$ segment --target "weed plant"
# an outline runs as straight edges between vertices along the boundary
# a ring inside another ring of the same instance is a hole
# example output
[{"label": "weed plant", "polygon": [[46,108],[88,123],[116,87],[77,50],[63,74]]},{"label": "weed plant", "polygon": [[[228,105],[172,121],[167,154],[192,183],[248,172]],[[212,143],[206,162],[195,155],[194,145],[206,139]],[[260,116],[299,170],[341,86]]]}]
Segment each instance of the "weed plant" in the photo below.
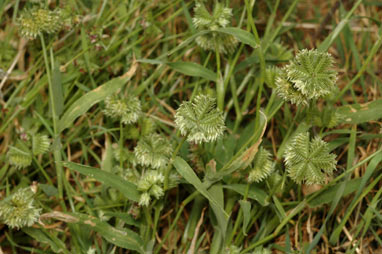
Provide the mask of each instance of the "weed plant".
[{"label": "weed plant", "polygon": [[0,253],[76,253],[80,254],[109,253],[209,253],[213,254],[326,253],[376,253],[382,250],[381,228],[381,123],[382,113],[380,48],[382,44],[381,7],[378,2],[357,0],[350,6],[347,1],[309,2],[296,0],[190,1],[100,1],[43,1],[5,0],[0,3],[0,141]]}]

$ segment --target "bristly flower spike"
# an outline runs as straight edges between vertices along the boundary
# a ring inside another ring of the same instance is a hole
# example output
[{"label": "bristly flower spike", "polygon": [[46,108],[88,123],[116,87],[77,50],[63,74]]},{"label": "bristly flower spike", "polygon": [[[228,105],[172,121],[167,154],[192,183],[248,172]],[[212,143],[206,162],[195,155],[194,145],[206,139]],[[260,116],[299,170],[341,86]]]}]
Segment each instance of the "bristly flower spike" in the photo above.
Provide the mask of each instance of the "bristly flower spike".
[{"label": "bristly flower spike", "polygon": [[110,96],[105,99],[105,105],[106,107],[104,111],[103,111],[107,116],[119,119],[124,124],[131,124],[137,122],[141,113],[141,104],[138,98],[128,94],[127,98],[121,99],[116,96]]},{"label": "bristly flower spike", "polygon": [[253,164],[249,172],[248,179],[248,183],[258,182],[262,181],[272,173],[274,168],[273,163],[271,159],[271,153],[267,150],[262,147],[261,146],[256,155],[254,159]]},{"label": "bristly flower spike", "polygon": [[224,118],[222,113],[216,106],[215,98],[205,95],[199,95],[192,101],[183,102],[177,110],[175,117],[175,122],[177,127],[180,131],[182,135],[187,136],[187,140],[190,142],[195,142],[196,144],[204,142],[210,142],[216,140],[223,135],[223,133],[226,128],[224,124]]},{"label": "bristly flower spike", "polygon": [[209,33],[201,35],[196,38],[196,42],[199,46],[205,50],[210,50],[214,51],[218,49],[220,53],[233,53],[238,43],[235,37],[231,35],[222,33],[216,31],[220,28],[225,28],[230,22],[232,15],[232,10],[219,3],[216,3],[213,10],[212,16],[206,8],[202,3],[197,3],[194,9],[195,15],[193,19],[192,18],[193,23],[197,29],[210,31]]},{"label": "bristly flower spike", "polygon": [[314,184],[322,184],[325,180],[325,173],[331,175],[336,168],[337,161],[335,159],[336,155],[330,153],[328,144],[318,137],[315,137],[311,142],[308,132],[297,135],[291,143],[286,149],[285,156],[285,163],[288,174],[297,184],[305,183],[309,185]]},{"label": "bristly flower spike", "polygon": [[50,141],[47,135],[37,134],[36,134],[32,136],[32,150],[34,155],[38,155],[46,153],[49,149],[50,145]]},{"label": "bristly flower spike", "polygon": [[337,78],[337,72],[333,70],[334,60],[332,56],[328,53],[321,52],[317,50],[308,50],[304,49],[297,54],[294,60],[283,69],[276,80],[276,92],[284,99],[298,105],[308,105],[310,100],[322,98],[334,92]]},{"label": "bristly flower spike", "polygon": [[144,174],[138,182],[137,187],[138,190],[142,192],[139,203],[139,205],[144,206],[148,206],[150,202],[151,198],[151,196],[153,196],[157,199],[158,199],[164,195],[164,191],[162,187],[163,187],[164,177],[159,171],[155,170],[149,170]]},{"label": "bristly flower spike", "polygon": [[137,163],[142,165],[151,167],[157,169],[165,167],[169,162],[171,156],[173,152],[173,147],[169,140],[163,136],[157,133],[153,133],[142,138],[138,141],[137,145],[134,150],[134,154],[136,158]]},{"label": "bristly flower spike", "polygon": [[33,40],[40,34],[45,33],[49,33],[49,34],[57,32],[63,27],[65,19],[62,10],[58,8],[54,10],[40,9],[32,8],[34,9],[27,10],[22,13],[18,20],[18,22],[20,29],[20,33],[22,36]]},{"label": "bristly flower spike", "polygon": [[0,202],[0,219],[11,228],[21,228],[27,226],[32,226],[37,220],[40,214],[41,209],[36,208],[34,204],[33,192],[30,187],[20,189],[9,197],[5,199]]},{"label": "bristly flower spike", "polygon": [[50,141],[47,135],[37,133],[35,134],[26,134],[27,139],[25,144],[19,140],[17,142],[15,146],[10,148],[7,154],[9,163],[17,168],[25,168],[31,165],[33,156],[41,155],[45,153],[49,150],[50,145]]}]

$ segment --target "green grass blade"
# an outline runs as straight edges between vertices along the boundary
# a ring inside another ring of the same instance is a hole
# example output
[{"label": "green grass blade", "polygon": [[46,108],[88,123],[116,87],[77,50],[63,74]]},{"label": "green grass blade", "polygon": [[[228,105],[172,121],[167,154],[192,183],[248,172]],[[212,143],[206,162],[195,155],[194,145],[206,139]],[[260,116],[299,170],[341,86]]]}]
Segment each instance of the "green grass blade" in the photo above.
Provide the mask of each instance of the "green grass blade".
[{"label": "green grass blade", "polygon": [[86,214],[72,213],[68,213],[54,212],[52,213],[44,214],[40,217],[45,218],[52,218],[69,223],[80,224],[88,226],[93,230],[99,234],[106,240],[111,243],[115,245],[126,249],[138,251],[140,253],[144,253],[143,247],[144,245],[142,240],[138,234],[131,230],[126,228],[118,229],[112,226],[106,222],[102,221],[97,218],[90,216]]},{"label": "green grass blade", "polygon": [[64,162],[63,165],[68,168],[76,171],[87,176],[94,178],[108,186],[115,188],[121,192],[127,198],[132,201],[139,202],[140,195],[135,184],[131,183],[120,177],[111,173],[103,171],[100,169],[87,166],[71,162]]},{"label": "green grass blade", "polygon": [[[308,201],[308,205],[312,208],[316,208],[322,205],[332,202],[342,182],[328,188],[312,199]],[[344,191],[343,196],[349,195],[349,194],[354,192],[358,189],[361,182],[361,178],[357,178],[355,179],[349,180],[346,184]],[[308,198],[309,200],[309,195]]]},{"label": "green grass blade", "polygon": [[225,215],[225,212],[220,209],[220,207],[224,207],[224,194],[222,186],[220,184],[216,184],[211,187],[208,191],[214,199],[218,202],[218,206],[211,202],[212,211],[213,210],[217,220],[219,228],[221,229],[223,241],[225,240],[226,233],[228,224],[228,219]]},{"label": "green grass blade", "polygon": [[[269,205],[268,197],[267,193],[254,184],[252,184],[249,189],[248,191],[247,198],[249,198],[253,200],[256,200],[260,205],[265,206]],[[232,190],[244,196],[246,191],[247,185],[245,184],[232,184],[228,185],[224,185],[224,188]]]},{"label": "green grass blade", "polygon": [[216,81],[217,75],[216,73],[206,68],[199,64],[192,62],[174,62],[172,63],[167,63],[168,66],[176,71],[184,74],[189,76],[200,77],[207,79],[207,80]]},{"label": "green grass blade", "polygon": [[329,48],[338,36],[342,30],[345,26],[350,20],[350,18],[354,12],[362,2],[362,0],[359,0],[355,3],[354,3],[352,8],[347,14],[344,19],[340,21],[340,22],[328,37],[322,42],[318,48],[319,51],[324,52],[328,51]]},{"label": "green grass blade", "polygon": [[343,118],[346,123],[353,124],[358,124],[372,121],[376,121],[382,118],[382,99],[380,99],[364,104],[358,104],[346,105],[338,108],[337,111]]},{"label": "green grass blade", "polygon": [[191,43],[199,36],[209,33],[210,31],[203,30],[203,31],[198,32],[191,36],[181,43],[176,47],[173,49],[167,54],[168,56],[171,55],[177,51],[185,47]]},{"label": "green grass blade", "polygon": [[251,33],[246,31],[239,28],[231,27],[226,27],[228,28],[223,28],[217,29],[217,31],[223,33],[231,35],[241,42],[250,46],[253,48],[258,48],[259,46],[254,37]]},{"label": "green grass blade", "polygon": [[245,200],[239,200],[240,205],[242,209],[243,215],[243,222],[242,229],[243,235],[247,235],[246,230],[250,221],[250,219],[251,203],[249,201]]},{"label": "green grass blade", "polygon": [[[361,198],[359,198],[361,194],[362,190],[366,190],[368,189],[365,187],[368,181],[376,169],[379,164],[382,160],[382,152],[378,152],[380,153],[374,157],[370,162],[368,166],[356,193],[350,205],[341,221],[341,222],[332,233],[330,237],[330,241],[333,245],[334,244],[338,241],[340,234],[342,230],[350,216],[354,208],[356,207],[357,203],[361,201]],[[365,191],[364,192],[363,196],[365,195]]]},{"label": "green grass blade", "polygon": [[63,242],[53,235],[42,232],[45,230],[29,227],[25,228],[21,230],[33,238],[37,241],[41,243],[46,243],[44,244],[50,245],[49,246],[53,252],[58,253],[69,253],[66,247],[64,242]]},{"label": "green grass blade", "polygon": [[200,180],[193,170],[188,164],[186,161],[179,157],[176,157],[174,161],[174,166],[180,175],[185,178],[185,180],[191,184],[205,197],[214,205],[220,209],[227,219],[229,216],[224,210],[224,209],[215,197],[209,192],[205,186]]},{"label": "green grass blade", "polygon": [[64,107],[64,99],[62,87],[62,80],[61,73],[57,65],[56,65],[52,72],[52,91],[54,102],[54,108],[56,116],[58,117],[62,114]]},{"label": "green grass blade", "polygon": [[120,77],[113,79],[97,88],[89,92],[82,96],[73,103],[66,111],[61,118],[58,123],[58,133],[62,132],[65,129],[71,126],[76,118],[82,115],[88,111],[93,105],[103,100],[108,96],[118,91],[126,82],[126,80]]}]

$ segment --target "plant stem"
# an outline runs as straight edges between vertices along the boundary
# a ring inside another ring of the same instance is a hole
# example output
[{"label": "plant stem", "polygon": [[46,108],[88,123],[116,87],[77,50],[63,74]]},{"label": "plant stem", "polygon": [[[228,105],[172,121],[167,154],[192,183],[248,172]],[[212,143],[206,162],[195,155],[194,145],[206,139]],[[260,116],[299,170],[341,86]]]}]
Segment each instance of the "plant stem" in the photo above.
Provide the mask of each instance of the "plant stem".
[{"label": "plant stem", "polygon": [[198,191],[194,191],[190,196],[182,202],[174,220],[171,225],[169,229],[164,237],[161,241],[159,245],[155,250],[154,254],[158,254],[162,246],[167,239],[174,228],[176,224],[179,219],[182,212],[186,205],[192,201],[199,193]]},{"label": "plant stem", "polygon": [[123,137],[123,125],[121,120],[120,122],[120,137],[119,141],[120,157],[120,168],[122,169],[123,160],[122,156],[123,158],[123,146],[124,142]]},{"label": "plant stem", "polygon": [[[243,212],[242,207],[240,206],[238,214],[238,216],[235,221],[235,224],[229,239],[227,242],[229,243],[227,244],[231,244],[232,241],[241,222],[242,222]],[[246,187],[246,189],[243,198],[244,201],[248,199],[247,198],[249,190],[250,184],[248,183]]]},{"label": "plant stem", "polygon": [[216,38],[214,38],[215,42],[215,53],[216,57],[217,73],[216,85],[217,101],[217,105],[220,110],[223,111],[224,107],[224,83],[221,76],[221,65],[219,49],[219,43]]},{"label": "plant stem", "polygon": [[166,191],[168,189],[169,177],[170,172],[172,168],[172,163],[179,151],[185,141],[187,137],[185,136],[184,136],[174,151],[172,155],[171,159],[167,168],[166,169],[165,174],[164,187],[164,191]]},{"label": "plant stem", "polygon": [[40,37],[45,65],[47,75],[48,79],[49,91],[49,96],[52,115],[53,127],[54,135],[53,140],[53,146],[52,146],[55,165],[57,177],[58,195],[60,200],[64,199],[63,198],[63,172],[61,152],[61,142],[57,128],[58,117],[55,111],[55,102],[53,94],[53,85],[50,70],[49,60],[48,59],[46,46],[43,35],[40,33]]}]

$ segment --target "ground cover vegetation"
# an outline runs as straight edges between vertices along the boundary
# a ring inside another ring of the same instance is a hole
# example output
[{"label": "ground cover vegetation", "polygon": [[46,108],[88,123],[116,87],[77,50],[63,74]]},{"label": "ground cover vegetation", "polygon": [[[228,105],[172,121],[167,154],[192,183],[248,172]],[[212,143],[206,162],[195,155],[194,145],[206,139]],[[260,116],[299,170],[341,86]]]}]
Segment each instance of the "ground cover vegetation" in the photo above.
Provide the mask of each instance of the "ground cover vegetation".
[{"label": "ground cover vegetation", "polygon": [[382,82],[381,78],[382,6],[379,1],[249,0],[194,1],[176,0],[143,1],[129,0],[83,0],[47,1],[2,0],[0,6],[0,253],[188,253],[264,254],[271,253],[377,253],[382,250],[381,159]]}]

